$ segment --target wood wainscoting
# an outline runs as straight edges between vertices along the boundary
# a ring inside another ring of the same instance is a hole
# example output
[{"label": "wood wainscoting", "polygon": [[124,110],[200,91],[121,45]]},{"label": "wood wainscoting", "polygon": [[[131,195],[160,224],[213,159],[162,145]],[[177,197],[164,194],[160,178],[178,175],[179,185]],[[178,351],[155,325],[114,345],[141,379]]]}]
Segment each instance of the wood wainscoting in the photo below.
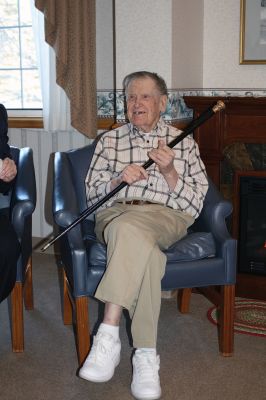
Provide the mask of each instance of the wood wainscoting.
[{"label": "wood wainscoting", "polygon": [[[184,99],[186,105],[194,110],[194,118],[198,117],[204,110],[214,104],[221,99],[225,104],[225,109],[217,113],[205,123],[195,130],[194,135],[195,140],[198,142],[201,156],[206,166],[207,171],[209,175],[218,187],[220,187],[221,177],[221,163],[224,157],[223,152],[226,146],[237,142],[248,143],[266,143],[266,97],[220,97],[198,96],[185,96]],[[237,273],[236,296],[266,300],[266,276]],[[233,226],[237,225],[235,218],[238,218],[237,210],[233,211]],[[237,238],[234,231],[233,235]]]}]

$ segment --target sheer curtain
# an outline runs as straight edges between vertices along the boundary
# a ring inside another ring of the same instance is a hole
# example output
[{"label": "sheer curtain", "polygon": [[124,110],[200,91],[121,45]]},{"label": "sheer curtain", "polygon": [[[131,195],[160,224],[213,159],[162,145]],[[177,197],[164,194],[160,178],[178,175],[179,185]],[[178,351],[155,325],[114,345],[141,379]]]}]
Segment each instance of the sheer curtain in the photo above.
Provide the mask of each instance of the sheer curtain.
[{"label": "sheer curtain", "polygon": [[44,129],[48,131],[62,130],[66,131],[73,130],[70,121],[70,104],[66,94],[62,88],[56,83],[56,58],[54,50],[45,42],[44,31],[44,16],[40,11],[35,8],[34,0],[32,0],[31,3],[33,27],[36,47],[39,69],[41,84],[41,88],[43,104],[43,109]]}]

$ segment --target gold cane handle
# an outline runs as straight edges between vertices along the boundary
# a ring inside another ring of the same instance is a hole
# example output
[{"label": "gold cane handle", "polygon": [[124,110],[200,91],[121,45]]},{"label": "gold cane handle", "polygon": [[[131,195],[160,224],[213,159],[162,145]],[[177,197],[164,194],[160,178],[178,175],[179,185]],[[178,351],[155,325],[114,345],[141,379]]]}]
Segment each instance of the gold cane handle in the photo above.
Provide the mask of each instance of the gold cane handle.
[{"label": "gold cane handle", "polygon": [[221,100],[217,101],[217,102],[212,109],[214,113],[215,113],[224,109],[225,109],[225,103]]}]

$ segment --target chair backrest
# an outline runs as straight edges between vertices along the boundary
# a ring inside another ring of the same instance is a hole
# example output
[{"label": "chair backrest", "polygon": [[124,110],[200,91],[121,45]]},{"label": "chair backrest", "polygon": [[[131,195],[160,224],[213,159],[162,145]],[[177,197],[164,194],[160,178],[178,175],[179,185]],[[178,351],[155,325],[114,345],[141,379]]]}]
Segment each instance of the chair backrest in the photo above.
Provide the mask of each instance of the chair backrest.
[{"label": "chair backrest", "polygon": [[93,143],[79,149],[73,150],[66,152],[68,158],[71,165],[71,169],[73,182],[77,195],[79,206],[80,212],[84,211],[87,207],[86,193],[85,186],[85,179],[93,156],[96,145],[97,140],[94,140]]}]

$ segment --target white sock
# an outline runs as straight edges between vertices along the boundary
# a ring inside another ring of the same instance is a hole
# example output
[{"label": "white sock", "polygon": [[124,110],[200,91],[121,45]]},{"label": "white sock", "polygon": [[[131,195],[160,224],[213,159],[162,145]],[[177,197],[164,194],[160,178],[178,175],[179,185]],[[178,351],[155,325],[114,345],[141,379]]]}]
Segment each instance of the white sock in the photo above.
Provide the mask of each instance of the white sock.
[{"label": "white sock", "polygon": [[156,354],[156,348],[138,348],[135,350],[139,350],[143,352],[147,352],[154,353],[156,356],[157,352]]},{"label": "white sock", "polygon": [[117,340],[119,339],[119,326],[115,326],[103,323],[101,323],[99,327],[99,332],[106,332],[110,334]]}]

